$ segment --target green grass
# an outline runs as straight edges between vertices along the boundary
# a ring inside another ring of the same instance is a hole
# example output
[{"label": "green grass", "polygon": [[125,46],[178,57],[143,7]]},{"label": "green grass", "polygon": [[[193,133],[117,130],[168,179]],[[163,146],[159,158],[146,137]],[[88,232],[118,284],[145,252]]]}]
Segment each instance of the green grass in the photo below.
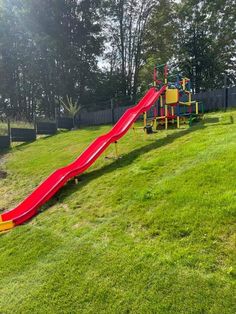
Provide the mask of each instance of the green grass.
[{"label": "green grass", "polygon": [[[25,128],[29,129],[34,128],[34,127],[33,123],[30,123],[22,121],[12,121],[10,125],[11,125],[12,128]],[[5,123],[0,121],[0,136],[3,136],[8,135],[8,125],[6,121]]]},{"label": "green grass", "polygon": [[[123,157],[119,160],[105,159],[104,156],[115,154],[113,145],[82,177],[78,185],[70,181],[37,217],[27,224],[0,236],[0,313],[199,313],[209,313],[213,314],[236,313],[235,297],[236,293],[235,285],[236,273],[235,267],[236,169],[236,111],[228,113],[217,113],[206,116],[206,121],[193,127],[160,132],[147,138],[137,132],[136,139],[131,131],[121,141],[118,148]],[[2,168],[8,172],[8,178],[0,180],[1,208],[11,208],[20,201],[52,171],[74,160],[94,138],[108,130],[109,126],[61,133],[52,137],[43,138],[31,144],[17,146],[3,157]]]},{"label": "green grass", "polygon": [[7,123],[4,123],[0,121],[0,136],[3,136],[8,135],[8,127]]}]

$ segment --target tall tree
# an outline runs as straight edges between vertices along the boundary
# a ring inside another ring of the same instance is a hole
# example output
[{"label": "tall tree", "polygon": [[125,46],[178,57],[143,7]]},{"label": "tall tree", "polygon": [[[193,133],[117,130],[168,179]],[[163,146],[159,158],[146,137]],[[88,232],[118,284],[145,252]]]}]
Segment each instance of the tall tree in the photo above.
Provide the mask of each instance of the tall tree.
[{"label": "tall tree", "polygon": [[175,1],[169,0],[160,0],[156,5],[152,13],[147,26],[145,33],[143,46],[142,65],[139,78],[142,92],[146,89],[149,83],[152,82],[152,76],[153,70],[155,65],[159,64],[163,64],[169,62],[173,59],[176,49],[177,35],[178,31],[177,30],[178,26],[177,21],[176,5]]},{"label": "tall tree", "polygon": [[0,8],[0,69],[2,78],[0,82],[0,93],[1,111],[15,116],[19,114],[31,119],[35,109],[41,114],[48,116],[53,116],[56,103],[58,103],[59,98],[68,95],[75,100],[79,99],[80,103],[86,104],[89,100],[88,96],[94,92],[94,75],[97,75],[97,57],[101,54],[103,38],[101,34],[100,21],[101,17],[100,12],[101,0],[71,0],[44,0],[40,1],[32,0],[27,1],[21,0],[2,0]]},{"label": "tall tree", "polygon": [[[108,56],[110,58],[109,62],[111,67],[116,67],[116,71],[120,73],[121,80],[119,89],[122,95],[127,95],[135,101],[137,93],[138,83],[138,78],[140,69],[144,35],[149,18],[156,2],[152,0],[110,0],[110,18],[107,27],[109,33],[108,40],[110,44],[110,50]],[[110,69],[111,74],[115,72]]]},{"label": "tall tree", "polygon": [[176,56],[178,61],[177,63],[180,69],[193,80],[193,87],[196,92],[203,90],[220,87],[223,85],[223,77],[225,73],[229,75],[232,83],[235,79],[234,71],[235,67],[235,49],[236,37],[235,24],[236,18],[235,14],[236,10],[232,10],[232,0],[221,1],[223,0],[212,1],[208,0],[201,1],[185,0],[180,4],[178,13],[179,19],[179,35],[177,43],[178,47]]}]

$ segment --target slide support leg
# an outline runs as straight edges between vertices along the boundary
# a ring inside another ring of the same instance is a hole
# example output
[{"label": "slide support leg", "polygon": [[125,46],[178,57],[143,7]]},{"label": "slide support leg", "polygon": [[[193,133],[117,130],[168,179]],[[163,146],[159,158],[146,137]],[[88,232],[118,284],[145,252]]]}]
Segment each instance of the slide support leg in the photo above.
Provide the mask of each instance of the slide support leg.
[{"label": "slide support leg", "polygon": [[169,106],[165,105],[165,128],[167,131],[168,127],[168,107]]},{"label": "slide support leg", "polygon": [[118,150],[118,143],[119,142],[115,141],[115,156],[118,160],[119,157]]},{"label": "slide support leg", "polygon": [[179,130],[180,126],[180,107],[178,103],[177,105],[177,127]]},{"label": "slide support leg", "polygon": [[157,119],[155,117],[154,122],[154,130],[157,130]]},{"label": "slide support leg", "polygon": [[136,135],[135,124],[133,124],[132,128],[133,132],[134,140],[136,139]]},{"label": "slide support leg", "polygon": [[199,112],[199,105],[197,101],[196,103],[196,113],[198,116]]},{"label": "slide support leg", "polygon": [[[171,110],[172,117],[173,115],[174,117],[174,107],[172,105]],[[172,123],[173,125],[175,121],[174,118],[172,119]]]}]

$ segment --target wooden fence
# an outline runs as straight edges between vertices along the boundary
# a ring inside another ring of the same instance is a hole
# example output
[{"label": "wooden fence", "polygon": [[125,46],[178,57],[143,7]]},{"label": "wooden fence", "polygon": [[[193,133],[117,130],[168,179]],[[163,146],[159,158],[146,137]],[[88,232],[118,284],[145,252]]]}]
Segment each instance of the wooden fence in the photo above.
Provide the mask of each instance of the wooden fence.
[{"label": "wooden fence", "polygon": [[[207,112],[212,111],[223,110],[229,107],[236,107],[236,87],[232,87],[227,89],[219,89],[211,91],[203,92],[194,95],[193,99],[203,102],[205,111]],[[107,124],[111,124],[117,121],[124,113],[129,107],[118,107],[120,108],[102,110],[94,112],[81,112],[79,119],[77,119],[77,124],[81,126],[91,126]],[[149,116],[153,114],[152,111]]]},{"label": "wooden fence", "polygon": [[206,112],[221,110],[224,110],[228,108],[236,108],[236,86],[231,88],[223,89],[219,89],[211,91],[203,92],[194,95],[194,99],[198,100],[203,102],[204,106]]},{"label": "wooden fence", "polygon": [[0,136],[0,149],[6,149],[10,147],[10,138],[7,134],[7,136]]},{"label": "wooden fence", "polygon": [[56,121],[49,122],[45,122],[39,121],[40,122],[36,122],[36,130],[35,130],[37,134],[42,135],[53,135],[57,133],[57,125]]},{"label": "wooden fence", "polygon": [[232,108],[234,107],[235,109],[236,105],[236,86],[231,88],[230,88],[226,91],[228,91],[227,93],[227,97],[228,107]]},{"label": "wooden fence", "polygon": [[[39,121],[35,123],[35,127],[31,129],[15,128],[11,128],[8,124],[8,135],[0,136],[0,149],[10,148],[11,142],[27,142],[36,140],[37,134],[41,134],[50,135],[56,134],[58,128],[68,129],[69,130],[73,128],[74,124],[72,118],[65,118],[61,117],[56,120],[58,121],[49,122],[43,121]],[[231,107],[236,107],[236,86],[231,88],[223,89],[219,89],[211,91],[203,92],[194,95],[194,99],[203,102],[205,111],[207,112],[220,110],[224,110]],[[76,121],[76,125],[80,127],[85,126],[93,126],[107,124],[113,124],[119,120],[119,119],[130,106],[120,107],[116,108],[112,107],[110,109],[95,111],[97,112],[90,112],[82,111]],[[148,114],[149,117],[153,114],[152,110]]]},{"label": "wooden fence", "polygon": [[10,128],[10,138],[11,142],[31,142],[36,140],[36,131],[35,129],[23,128]]},{"label": "wooden fence", "polygon": [[73,118],[61,117],[54,121],[49,122],[47,121],[35,121],[34,126],[33,124],[31,128],[15,127],[11,127],[11,123],[9,121],[5,122],[6,127],[7,131],[5,136],[0,136],[0,150],[9,148],[13,142],[32,142],[36,140],[37,139],[37,135],[52,135],[56,134],[58,129],[66,129],[71,130],[74,125]]}]

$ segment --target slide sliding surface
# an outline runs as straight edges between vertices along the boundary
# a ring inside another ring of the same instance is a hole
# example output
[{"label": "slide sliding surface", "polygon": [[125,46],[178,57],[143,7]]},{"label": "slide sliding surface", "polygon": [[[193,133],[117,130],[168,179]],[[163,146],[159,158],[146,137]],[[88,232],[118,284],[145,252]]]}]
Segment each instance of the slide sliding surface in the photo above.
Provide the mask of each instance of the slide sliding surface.
[{"label": "slide sliding surface", "polygon": [[142,113],[150,109],[153,104],[157,101],[159,97],[165,90],[167,86],[163,86],[158,92],[154,87],[150,89],[137,105],[127,110],[110,131],[106,134],[99,137],[91,143],[89,147],[73,162],[67,166],[57,170],[54,172],[43,182],[21,203],[15,208],[0,215],[0,231],[8,230],[27,221],[36,215],[39,208],[49,200],[67,181],[80,174],[90,167],[111,143],[115,142],[125,135],[129,129]]}]

